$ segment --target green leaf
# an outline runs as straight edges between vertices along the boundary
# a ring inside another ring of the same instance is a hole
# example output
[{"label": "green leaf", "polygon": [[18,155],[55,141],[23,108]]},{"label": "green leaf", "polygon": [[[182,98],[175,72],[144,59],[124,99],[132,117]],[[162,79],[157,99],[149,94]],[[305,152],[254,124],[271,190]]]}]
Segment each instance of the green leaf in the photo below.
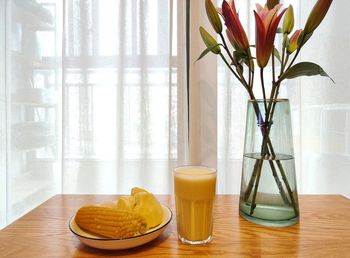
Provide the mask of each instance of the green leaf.
[{"label": "green leaf", "polygon": [[233,52],[233,56],[235,61],[237,65],[240,64],[244,63],[248,66],[249,65],[248,61],[249,59],[246,53],[238,50],[237,50]]},{"label": "green leaf", "polygon": [[274,55],[280,63],[282,63],[279,51],[277,50],[279,49],[274,48]]},{"label": "green leaf", "polygon": [[219,46],[222,46],[222,44],[217,44],[212,46],[210,47],[209,47],[203,51],[196,61],[200,60],[202,58],[214,49]]},{"label": "green leaf", "polygon": [[318,65],[314,63],[310,62],[302,62],[297,64],[296,64],[290,68],[280,77],[280,81],[284,80],[285,79],[291,79],[302,76],[312,76],[319,75],[330,78],[331,79],[333,83],[335,83],[333,79]]}]

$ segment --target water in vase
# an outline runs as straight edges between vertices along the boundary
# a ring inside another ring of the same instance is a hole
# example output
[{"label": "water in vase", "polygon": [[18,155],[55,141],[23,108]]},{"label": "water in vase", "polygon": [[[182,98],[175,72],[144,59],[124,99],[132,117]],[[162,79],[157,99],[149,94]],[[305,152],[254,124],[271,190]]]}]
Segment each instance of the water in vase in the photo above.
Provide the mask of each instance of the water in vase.
[{"label": "water in vase", "polygon": [[[243,166],[245,171],[251,171],[251,173],[246,173],[242,175],[242,182],[240,200],[240,214],[248,220],[259,224],[273,226],[287,226],[297,223],[299,219],[298,202],[296,187],[295,173],[289,173],[289,171],[294,171],[294,157],[290,155],[278,154],[261,159],[260,153],[248,153],[244,155]],[[254,183],[253,187],[249,188],[249,183],[256,168],[261,163],[261,172],[254,177]],[[256,188],[255,187],[257,180],[259,181]]]}]

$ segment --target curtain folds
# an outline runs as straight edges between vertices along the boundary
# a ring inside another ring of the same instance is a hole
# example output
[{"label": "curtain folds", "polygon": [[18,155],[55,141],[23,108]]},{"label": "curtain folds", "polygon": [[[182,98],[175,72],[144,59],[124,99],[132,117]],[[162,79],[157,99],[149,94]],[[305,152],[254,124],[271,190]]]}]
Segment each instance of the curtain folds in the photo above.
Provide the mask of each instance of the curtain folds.
[{"label": "curtain folds", "polygon": [[171,169],[179,162],[184,163],[187,155],[187,118],[186,95],[185,39],[185,2],[175,0],[122,0],[118,1],[102,0],[95,1],[87,0],[25,0],[1,1],[1,11],[5,20],[1,25],[2,48],[6,51],[0,55],[8,57],[1,67],[1,82],[2,88],[0,112],[1,118],[1,177],[0,181],[1,201],[1,227],[57,193],[127,194],[133,186],[143,187],[155,193],[168,193],[172,191]]},{"label": "curtain folds", "polygon": [[[154,192],[164,193],[169,191],[170,184],[168,170],[177,162],[177,133],[178,127],[176,115],[177,111],[178,56],[177,52],[181,45],[177,41],[176,27],[184,25],[178,23],[176,14],[185,11],[177,8],[183,7],[175,1],[137,1],[114,1],[111,6],[110,1],[65,1],[64,15],[65,25],[63,33],[65,37],[62,64],[62,72],[65,76],[61,87],[66,104],[62,106],[63,122],[62,141],[63,179],[63,192],[87,192],[110,193],[116,192],[125,193],[134,185],[144,186]],[[159,186],[159,180],[167,183]]]}]

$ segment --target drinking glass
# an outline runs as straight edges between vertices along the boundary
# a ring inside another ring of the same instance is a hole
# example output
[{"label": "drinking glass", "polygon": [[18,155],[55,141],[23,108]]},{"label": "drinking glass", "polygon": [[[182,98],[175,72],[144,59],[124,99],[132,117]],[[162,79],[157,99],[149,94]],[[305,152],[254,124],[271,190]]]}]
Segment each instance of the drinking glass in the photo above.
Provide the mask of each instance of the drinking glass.
[{"label": "drinking glass", "polygon": [[181,242],[191,244],[203,244],[208,242],[212,239],[213,223],[213,206],[216,190],[216,169],[203,166],[183,166],[174,169],[174,186],[176,210],[177,227],[178,237]]}]

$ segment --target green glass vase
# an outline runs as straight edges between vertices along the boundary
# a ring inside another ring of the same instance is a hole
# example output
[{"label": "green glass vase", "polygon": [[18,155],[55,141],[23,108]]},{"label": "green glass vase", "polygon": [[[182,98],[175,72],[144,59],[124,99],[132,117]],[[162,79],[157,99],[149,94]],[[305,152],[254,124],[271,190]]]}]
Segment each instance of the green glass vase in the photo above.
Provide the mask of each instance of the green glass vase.
[{"label": "green glass vase", "polygon": [[299,210],[294,158],[291,117],[289,100],[285,99],[278,99],[274,100],[254,100],[248,101],[243,161],[241,183],[239,210],[241,216],[247,220],[254,223],[267,226],[287,226],[295,224],[299,222]]}]

